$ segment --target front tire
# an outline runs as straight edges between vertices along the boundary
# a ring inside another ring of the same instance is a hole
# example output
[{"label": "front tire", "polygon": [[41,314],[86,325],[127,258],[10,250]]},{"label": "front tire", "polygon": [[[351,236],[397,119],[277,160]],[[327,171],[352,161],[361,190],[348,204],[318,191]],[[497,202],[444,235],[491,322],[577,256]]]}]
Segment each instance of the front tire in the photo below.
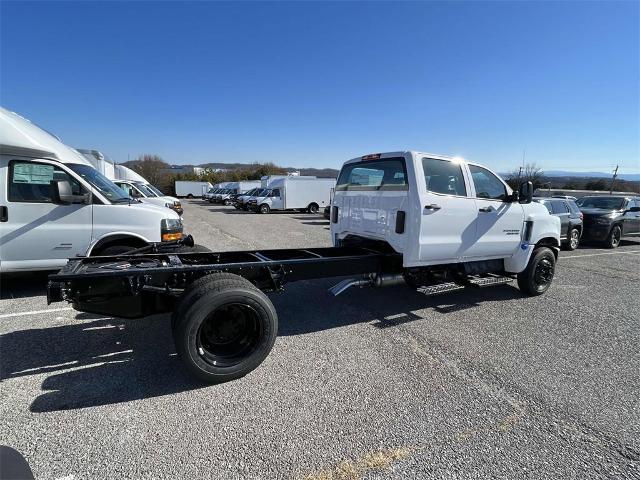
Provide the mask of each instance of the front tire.
[{"label": "front tire", "polygon": [[270,208],[269,205],[265,204],[261,204],[259,208],[259,213],[263,214],[267,214],[270,212]]},{"label": "front tire", "polygon": [[517,282],[520,289],[523,293],[532,296],[542,295],[550,286],[554,276],[556,259],[552,250],[547,247],[541,247],[534,250],[527,266],[524,271],[517,274]]},{"label": "front tire", "polygon": [[174,340],[178,354],[191,374],[206,383],[220,383],[242,377],[260,365],[270,352],[277,336],[277,315],[273,305],[267,296],[247,280],[234,274],[222,273],[213,273],[194,282],[187,293],[179,303],[172,319]]},{"label": "front tire", "polygon": [[100,256],[111,256],[124,255],[131,251],[139,247],[135,247],[126,245],[113,245],[115,246],[110,246],[100,251],[97,255]]},{"label": "front tire", "polygon": [[619,246],[622,235],[622,228],[618,225],[614,225],[609,234],[605,243],[606,247],[611,249],[615,249]]}]

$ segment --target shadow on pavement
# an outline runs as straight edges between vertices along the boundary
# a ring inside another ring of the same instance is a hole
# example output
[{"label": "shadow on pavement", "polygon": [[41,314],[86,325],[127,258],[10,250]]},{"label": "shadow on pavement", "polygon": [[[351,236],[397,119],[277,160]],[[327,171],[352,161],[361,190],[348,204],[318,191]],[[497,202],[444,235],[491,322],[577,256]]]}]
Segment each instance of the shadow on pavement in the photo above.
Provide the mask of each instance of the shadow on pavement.
[{"label": "shadow on pavement", "polygon": [[[160,315],[138,319],[101,318],[91,314],[80,313],[76,317],[77,323],[14,331],[0,336],[0,350],[2,354],[0,365],[0,381],[24,376],[48,374],[41,385],[44,392],[31,403],[30,410],[37,413],[90,407],[155,397],[205,387],[186,373],[175,353],[168,316]],[[330,298],[327,292],[314,295],[302,308],[293,291],[290,295],[270,295],[279,314],[279,336],[289,336],[310,333],[360,323],[369,323],[382,330],[426,318],[414,312],[429,308],[444,314],[459,310],[474,308],[485,302],[508,300],[521,297],[520,291],[506,285],[481,291],[472,291],[429,298],[405,287],[391,287],[372,295],[370,289],[353,289],[336,298]],[[332,280],[316,282],[310,287],[315,291],[331,284]],[[309,295],[308,291],[300,292],[304,298]]]},{"label": "shadow on pavement", "polygon": [[46,295],[46,288],[49,274],[54,273],[53,271],[48,271],[44,272],[5,273],[0,275],[0,300],[19,298],[33,297]]},{"label": "shadow on pavement", "polygon": [[42,387],[45,392],[33,401],[29,410],[37,413],[97,406],[165,395],[201,387],[202,385],[188,376],[177,358],[170,333],[169,319],[164,316],[147,317],[142,319],[129,320],[106,318],[96,318],[92,315],[80,314],[77,319],[95,318],[92,320],[46,328],[14,331],[0,336],[0,349],[2,353],[2,361],[0,365],[0,380],[38,374],[59,372],[45,378]]},{"label": "shadow on pavement", "polygon": [[[335,298],[328,292],[318,294],[318,306],[307,304],[302,312],[293,312],[286,296],[270,296],[279,314],[279,336],[286,336],[306,334],[328,329],[337,328],[357,323],[371,323],[375,327],[383,329],[425,319],[414,311],[431,309],[440,314],[446,314],[478,307],[485,302],[505,301],[522,298],[522,293],[513,286],[506,285],[482,290],[468,290],[432,297],[428,297],[404,286],[391,287],[373,291],[369,288],[353,288]],[[331,282],[326,285],[331,285],[338,282]]]}]

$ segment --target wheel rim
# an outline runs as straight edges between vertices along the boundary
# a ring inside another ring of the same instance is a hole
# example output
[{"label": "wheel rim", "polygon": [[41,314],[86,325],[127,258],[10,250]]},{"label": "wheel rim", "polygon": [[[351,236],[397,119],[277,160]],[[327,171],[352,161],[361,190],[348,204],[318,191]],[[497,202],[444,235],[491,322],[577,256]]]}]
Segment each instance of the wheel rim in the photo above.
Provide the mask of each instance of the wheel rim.
[{"label": "wheel rim", "polygon": [[579,239],[579,235],[577,230],[573,230],[571,236],[570,245],[572,249],[578,248],[577,247]]},{"label": "wheel rim", "polygon": [[551,282],[553,278],[554,274],[554,265],[552,261],[548,258],[542,258],[538,263],[535,268],[534,275],[534,280],[536,285],[539,289],[546,288]]},{"label": "wheel rim", "polygon": [[621,235],[620,229],[617,226],[612,233],[612,238],[611,243],[613,246],[617,246],[619,243]]},{"label": "wheel rim", "polygon": [[267,213],[268,211],[268,207],[265,205],[264,204],[261,208],[261,212],[263,213]]},{"label": "wheel rim", "polygon": [[238,303],[232,303],[221,306],[209,314],[200,325],[197,335],[197,350],[202,360],[213,366],[220,367],[228,367],[238,364],[257,348],[261,335],[261,326],[258,313],[249,305]]},{"label": "wheel rim", "polygon": [[313,213],[317,213],[317,207],[312,205],[310,208],[310,212]]}]

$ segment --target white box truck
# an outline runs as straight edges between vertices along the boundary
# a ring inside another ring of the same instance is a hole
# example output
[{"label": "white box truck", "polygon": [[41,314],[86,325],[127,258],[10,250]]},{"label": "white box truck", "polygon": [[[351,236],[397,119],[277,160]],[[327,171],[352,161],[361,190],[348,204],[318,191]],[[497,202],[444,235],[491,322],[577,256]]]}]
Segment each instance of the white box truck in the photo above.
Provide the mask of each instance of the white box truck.
[{"label": "white box truck", "polygon": [[194,181],[175,181],[175,192],[177,197],[181,197],[192,198],[196,197],[200,198],[204,198],[205,194],[212,188],[212,184],[210,182]]},{"label": "white box truck", "polygon": [[336,180],[332,179],[300,176],[287,176],[272,180],[266,189],[260,192],[260,195],[249,200],[248,205],[250,209],[259,213],[268,213],[272,210],[303,210],[315,214],[322,208],[330,204],[330,190],[335,187]]},{"label": "white box truck", "polygon": [[90,162],[76,150],[64,144],[56,137],[38,127],[16,113],[0,108],[0,217],[0,272],[56,269],[66,264],[68,259],[76,256],[113,255],[148,246],[156,242],[174,242],[182,237],[183,226],[178,214],[166,208],[132,201],[122,190],[94,168]]},{"label": "white box truck", "polygon": [[230,205],[234,202],[236,198],[244,193],[261,186],[261,182],[256,180],[257,181],[250,181],[228,182],[224,185],[221,192],[218,192],[211,197],[210,201],[213,203],[218,203],[226,205]]}]

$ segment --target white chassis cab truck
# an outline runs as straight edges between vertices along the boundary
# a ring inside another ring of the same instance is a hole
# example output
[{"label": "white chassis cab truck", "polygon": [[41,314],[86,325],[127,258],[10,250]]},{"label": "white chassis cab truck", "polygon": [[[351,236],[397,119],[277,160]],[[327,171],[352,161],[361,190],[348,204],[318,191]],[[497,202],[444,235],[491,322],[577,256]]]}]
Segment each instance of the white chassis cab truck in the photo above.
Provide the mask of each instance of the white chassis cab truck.
[{"label": "white chassis cab truck", "polygon": [[278,321],[274,306],[264,292],[281,291],[286,283],[324,277],[347,277],[329,290],[336,295],[351,287],[380,287],[403,284],[426,295],[499,285],[516,279],[524,295],[541,295],[552,283],[559,248],[560,221],[541,204],[531,202],[533,190],[531,182],[523,183],[516,194],[495,174],[481,165],[452,158],[415,152],[399,152],[361,156],[345,163],[338,178],[331,210],[331,231],[334,247],[324,248],[280,249],[230,252],[145,254],[73,259],[58,273],[49,277],[48,302],[67,300],[79,311],[133,318],[169,311],[176,350],[189,372],[206,383],[215,383],[235,379],[253,370],[266,358],[276,340]]}]

